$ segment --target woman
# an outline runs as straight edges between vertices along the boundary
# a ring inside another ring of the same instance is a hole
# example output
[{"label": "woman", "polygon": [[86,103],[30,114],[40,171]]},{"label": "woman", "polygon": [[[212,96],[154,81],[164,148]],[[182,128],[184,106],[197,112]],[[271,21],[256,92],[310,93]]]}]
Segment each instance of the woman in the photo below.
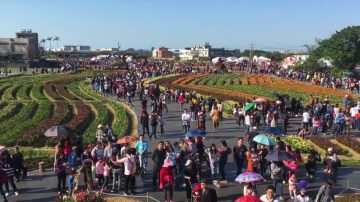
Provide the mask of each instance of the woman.
[{"label": "woman", "polygon": [[214,131],[218,131],[217,130],[219,126],[219,122],[220,120],[219,115],[219,111],[217,106],[214,106],[210,114],[210,115],[212,118],[214,129]]},{"label": "woman", "polygon": [[253,145],[251,145],[250,150],[246,152],[246,155],[248,163],[247,171],[250,172],[257,172],[258,170],[259,157],[258,154],[256,147]]},{"label": "woman", "polygon": [[[172,167],[174,166],[171,161],[165,160],[163,165],[160,171],[160,175],[159,188],[164,190],[164,195],[165,201],[168,201],[173,202],[173,198],[174,182],[174,173]],[[168,191],[169,193],[169,199],[171,200],[168,200]]]},{"label": "woman", "polygon": [[215,178],[219,172],[219,166],[218,168],[219,158],[218,151],[215,144],[213,142],[210,147],[206,149],[206,152],[208,156],[210,163],[212,178]]},{"label": "woman", "polygon": [[222,180],[225,180],[225,166],[227,162],[228,156],[230,153],[231,155],[231,149],[227,146],[227,142],[225,140],[221,140],[221,145],[218,149],[219,157],[219,168],[222,178]]},{"label": "woman", "polygon": [[63,154],[59,154],[58,158],[56,160],[55,169],[56,175],[57,173],[58,183],[58,187],[57,185],[58,190],[58,194],[61,194],[62,191],[65,191],[66,171],[65,173],[66,163],[65,158]]},{"label": "woman", "polygon": [[183,93],[180,93],[180,96],[178,98],[178,102],[180,106],[180,110],[182,111],[183,103],[184,105],[185,99]]},{"label": "woman", "polygon": [[259,154],[258,152],[260,167],[260,175],[265,176],[267,165],[268,167],[268,163],[266,159],[265,160],[266,155],[267,157],[268,151],[264,144],[263,146],[261,143],[260,147]]},{"label": "woman", "polygon": [[166,151],[166,160],[170,162],[171,162],[172,166],[172,168],[174,171],[175,173],[176,165],[176,154],[174,149],[171,143],[170,142],[165,146],[166,148],[165,147]]},{"label": "woman", "polygon": [[92,162],[93,160],[90,152],[90,148],[88,147],[86,147],[81,155],[82,169],[83,174],[84,172],[84,181],[87,186],[87,187],[91,187],[91,186],[93,182],[92,176],[92,172],[91,168],[92,166]]}]

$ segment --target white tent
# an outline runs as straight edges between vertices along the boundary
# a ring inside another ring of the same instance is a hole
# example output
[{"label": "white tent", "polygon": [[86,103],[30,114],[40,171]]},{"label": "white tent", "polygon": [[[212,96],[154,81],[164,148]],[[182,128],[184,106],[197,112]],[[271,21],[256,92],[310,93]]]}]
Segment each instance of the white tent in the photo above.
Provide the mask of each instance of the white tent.
[{"label": "white tent", "polygon": [[238,60],[238,58],[234,57],[230,57],[226,58],[226,61],[229,62],[237,62]]},{"label": "white tent", "polygon": [[133,58],[132,60],[132,56],[130,56],[128,57],[124,60],[128,63],[132,62]]},{"label": "white tent", "polygon": [[264,61],[267,62],[267,61],[271,61],[272,60],[263,56],[261,56],[257,58],[259,59],[257,60],[264,62]]},{"label": "white tent", "polygon": [[239,62],[246,60],[248,61],[251,60],[247,57],[241,57],[237,60],[239,61],[241,61]]},{"label": "white tent", "polygon": [[212,63],[216,63],[220,60],[218,59],[221,59],[221,61],[226,61],[226,58],[224,57],[217,57],[212,59]]}]

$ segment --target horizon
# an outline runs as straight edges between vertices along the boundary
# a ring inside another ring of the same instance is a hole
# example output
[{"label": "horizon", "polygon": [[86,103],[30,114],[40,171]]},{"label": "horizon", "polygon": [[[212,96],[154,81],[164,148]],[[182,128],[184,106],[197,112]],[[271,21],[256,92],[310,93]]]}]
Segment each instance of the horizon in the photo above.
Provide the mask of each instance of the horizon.
[{"label": "horizon", "polygon": [[[11,0],[0,0],[0,37],[9,38],[15,37],[15,33],[23,29],[29,29],[39,34],[39,41],[44,38],[59,36],[59,47],[66,45],[89,45],[92,50],[104,48],[117,48],[119,42],[122,51],[129,48],[149,50],[153,47],[157,48],[162,46],[175,49],[191,47],[209,42],[212,47],[247,50],[253,42],[255,50],[279,51],[294,50],[303,51],[307,49],[303,45],[314,45],[316,39],[324,39],[346,27],[360,24],[360,1],[353,0],[345,1],[332,0],[309,1],[298,2],[281,0],[274,2],[249,1],[239,2],[233,0],[223,1],[207,1],[203,0],[191,1],[172,1],[156,0],[152,1],[136,0],[132,1],[126,0],[120,2],[113,0],[103,2],[98,0],[89,2],[84,0],[72,1],[68,0],[60,1],[53,1],[37,0],[31,1]],[[56,42],[52,42],[52,48],[56,48]],[[49,48],[48,40],[45,47]]]}]

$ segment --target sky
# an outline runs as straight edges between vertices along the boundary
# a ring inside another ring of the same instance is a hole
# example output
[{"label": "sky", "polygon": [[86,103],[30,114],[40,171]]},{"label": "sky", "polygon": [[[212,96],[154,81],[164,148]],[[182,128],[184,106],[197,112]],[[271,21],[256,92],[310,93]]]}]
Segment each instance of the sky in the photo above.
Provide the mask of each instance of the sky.
[{"label": "sky", "polygon": [[[92,49],[117,47],[118,41],[122,49],[132,48],[141,49],[147,49],[163,46],[171,48],[181,48],[199,45],[209,42],[214,47],[248,49],[253,42],[255,49],[273,50],[304,49],[304,45],[314,44],[316,38],[321,39],[327,38],[337,31],[352,25],[360,25],[360,0],[230,0],[0,0],[0,37],[15,37],[15,32],[24,29],[31,29],[39,34],[39,40],[51,36],[60,36],[59,47],[65,45],[90,45]],[[52,42],[52,48],[56,47],[56,42]]]}]

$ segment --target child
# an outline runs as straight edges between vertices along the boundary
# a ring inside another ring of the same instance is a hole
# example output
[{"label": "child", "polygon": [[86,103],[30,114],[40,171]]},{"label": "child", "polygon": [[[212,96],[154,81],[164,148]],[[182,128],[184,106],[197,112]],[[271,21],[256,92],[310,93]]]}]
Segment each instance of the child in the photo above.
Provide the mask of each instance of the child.
[{"label": "child", "polygon": [[72,170],[71,174],[68,179],[67,181],[68,189],[68,195],[71,196],[73,191],[74,186],[74,182],[76,171],[74,170]]},{"label": "child", "polygon": [[291,199],[293,199],[297,196],[296,191],[297,180],[295,174],[295,172],[291,172],[290,175],[288,182],[289,184],[289,194],[291,197]]},{"label": "child", "polygon": [[105,179],[103,184],[102,186],[102,190],[104,193],[107,189],[108,183],[110,180],[111,166],[109,161],[106,161],[105,163],[103,175]]},{"label": "child", "polygon": [[96,164],[95,166],[96,168],[96,176],[98,180],[98,186],[101,187],[102,187],[102,186],[104,179],[104,164],[102,159],[99,159]]}]

